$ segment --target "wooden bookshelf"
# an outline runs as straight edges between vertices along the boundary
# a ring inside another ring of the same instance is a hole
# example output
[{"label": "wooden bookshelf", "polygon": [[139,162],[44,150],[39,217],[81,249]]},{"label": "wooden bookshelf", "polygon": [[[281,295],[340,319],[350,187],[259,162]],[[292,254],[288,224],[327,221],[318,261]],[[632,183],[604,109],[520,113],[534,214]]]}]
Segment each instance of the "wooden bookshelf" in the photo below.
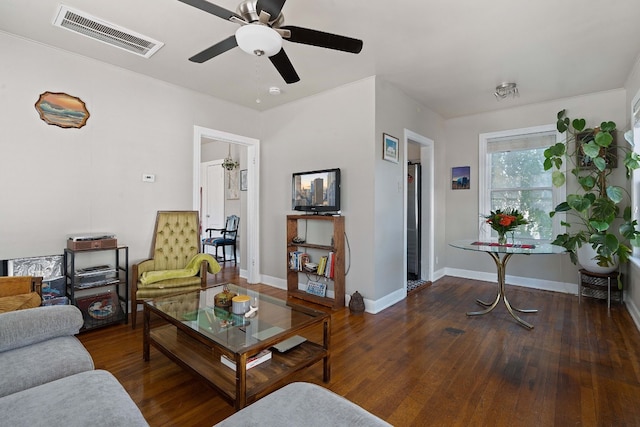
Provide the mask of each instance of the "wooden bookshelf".
[{"label": "wooden bookshelf", "polygon": [[[345,307],[345,285],[344,216],[314,215],[287,215],[287,248],[286,255],[288,296],[319,304],[336,309]],[[320,251],[333,252],[335,257],[333,270],[334,270],[333,278],[328,282],[333,284],[334,297],[322,297],[308,293],[304,290],[299,289],[300,277],[303,276],[306,282],[306,275],[324,280],[324,276],[317,276],[313,273],[301,271],[290,268],[290,253],[299,250],[306,250],[309,249]],[[313,223],[317,221],[331,222],[333,229],[331,245],[319,244],[312,242],[296,243],[292,240],[299,235],[298,225],[301,220],[306,221],[306,227],[313,227]]]}]

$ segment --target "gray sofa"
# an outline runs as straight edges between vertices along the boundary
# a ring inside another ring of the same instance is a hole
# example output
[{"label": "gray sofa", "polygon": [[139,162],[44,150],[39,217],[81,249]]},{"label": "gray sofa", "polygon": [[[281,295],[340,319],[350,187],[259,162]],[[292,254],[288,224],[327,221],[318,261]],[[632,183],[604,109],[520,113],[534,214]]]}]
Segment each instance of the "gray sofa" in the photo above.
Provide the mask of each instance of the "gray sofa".
[{"label": "gray sofa", "polygon": [[299,427],[391,427],[391,425],[343,397],[315,384],[299,382],[293,382],[246,407],[213,427],[279,427],[284,426]]},{"label": "gray sofa", "polygon": [[49,306],[0,314],[0,424],[15,426],[47,426],[54,425],[77,426],[148,426],[140,411],[116,378],[107,371],[95,370],[91,356],[75,336],[83,324],[82,313],[74,306]]}]

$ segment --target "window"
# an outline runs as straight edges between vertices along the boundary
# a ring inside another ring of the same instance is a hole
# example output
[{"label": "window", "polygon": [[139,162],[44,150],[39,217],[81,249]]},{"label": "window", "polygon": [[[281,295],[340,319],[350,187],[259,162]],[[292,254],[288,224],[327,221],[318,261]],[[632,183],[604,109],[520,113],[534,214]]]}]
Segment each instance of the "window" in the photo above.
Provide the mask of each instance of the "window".
[{"label": "window", "polygon": [[[633,149],[636,153],[640,153],[640,92],[639,90],[631,102],[631,132],[634,142]],[[632,206],[632,212],[633,218],[640,223],[640,170],[633,171],[631,188]],[[633,247],[633,256],[636,260],[637,263],[640,256],[640,248],[636,247]]]},{"label": "window", "polygon": [[[515,208],[522,212],[529,223],[514,230],[513,238],[523,240],[532,239],[553,240],[558,233],[562,232],[560,224],[561,214],[551,218],[549,214],[559,202],[564,200],[565,189],[552,187],[551,170],[545,171],[543,166],[544,160],[543,151],[560,140],[554,124],[538,127],[483,134],[479,136],[480,149],[479,180],[479,210],[481,217],[497,209]],[[481,219],[480,239],[487,240],[498,235]]]}]

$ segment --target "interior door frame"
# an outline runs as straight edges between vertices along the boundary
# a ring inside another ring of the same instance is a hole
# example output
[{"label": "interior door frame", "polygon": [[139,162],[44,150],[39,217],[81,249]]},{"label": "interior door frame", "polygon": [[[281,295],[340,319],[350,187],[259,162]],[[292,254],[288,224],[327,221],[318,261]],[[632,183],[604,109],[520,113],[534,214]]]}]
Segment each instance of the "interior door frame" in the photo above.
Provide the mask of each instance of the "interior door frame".
[{"label": "interior door frame", "polygon": [[[422,223],[421,240],[423,249],[421,252],[421,280],[433,281],[434,269],[434,165],[434,141],[410,130],[404,128],[404,151],[403,158],[407,159],[409,141],[420,145],[420,162],[422,166],[422,210],[421,215]],[[403,272],[404,288],[406,293],[407,287],[407,213],[408,207],[407,200],[408,194],[406,185],[404,185],[404,198],[403,231],[404,237]],[[403,167],[403,175],[406,179],[408,172],[408,165],[405,160]]]},{"label": "interior door frame", "polygon": [[260,144],[258,139],[243,136],[195,125],[193,139],[193,209],[200,211],[200,177],[201,145],[203,137],[222,142],[242,145],[247,148],[247,203],[246,234],[247,250],[246,277],[249,284],[260,283],[259,226],[259,197],[260,191],[259,174]]}]

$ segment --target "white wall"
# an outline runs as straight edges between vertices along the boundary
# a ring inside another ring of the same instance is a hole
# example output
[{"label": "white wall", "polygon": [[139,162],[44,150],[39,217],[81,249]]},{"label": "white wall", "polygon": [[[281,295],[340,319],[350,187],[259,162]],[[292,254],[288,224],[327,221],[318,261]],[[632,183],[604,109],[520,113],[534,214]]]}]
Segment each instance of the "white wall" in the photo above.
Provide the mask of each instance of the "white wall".
[{"label": "white wall", "polygon": [[[446,241],[478,237],[479,216],[485,212],[478,212],[478,135],[482,133],[535,126],[555,123],[557,112],[565,108],[571,118],[584,117],[590,125],[597,124],[605,120],[612,120],[619,124],[619,128],[624,128],[626,113],[625,91],[621,89],[514,108],[508,108],[508,99],[504,101],[506,109],[494,112],[447,120],[446,125],[446,135],[449,142],[446,160],[448,169],[454,166],[471,166],[471,190],[446,190]],[[529,257],[513,257],[509,263],[508,274],[533,279],[539,279],[563,283],[577,283],[577,267],[570,263],[568,255],[537,255]],[[486,254],[469,252],[447,247],[447,267],[451,269],[486,272],[495,274],[495,267]],[[622,167],[616,172],[622,174]]]},{"label": "white wall", "polygon": [[[434,149],[436,160],[436,182],[435,199],[442,197],[441,177],[443,172],[443,162],[446,144],[442,118],[415,101],[382,79],[376,78],[376,114],[375,133],[373,143],[375,153],[374,157],[375,167],[375,227],[372,231],[375,237],[373,265],[375,281],[375,298],[381,298],[394,292],[401,291],[405,280],[404,273],[404,261],[405,251],[403,238],[404,234],[404,189],[406,182],[404,171],[403,147],[404,129],[408,129],[434,141]],[[399,139],[400,158],[398,164],[383,160],[383,151],[382,136],[384,132]],[[436,253],[442,250],[444,231],[442,227],[436,227]],[[444,205],[436,203],[436,221],[441,222],[444,215]],[[423,169],[423,175],[428,172]]]},{"label": "white wall", "polygon": [[[198,125],[252,137],[258,137],[258,112],[248,109],[99,62],[0,33],[0,50],[3,54],[0,70],[0,136],[0,181],[4,190],[0,205],[0,259],[62,253],[68,234],[109,231],[117,234],[119,243],[129,245],[131,262],[148,257],[156,211],[164,209],[192,209],[192,154],[193,126]],[[63,92],[83,99],[91,115],[86,126],[80,129],[63,129],[41,121],[33,105],[44,91]],[[142,183],[142,172],[156,174],[156,183]]]},{"label": "white wall", "polygon": [[341,206],[345,221],[345,229],[350,246],[350,252],[345,258],[346,264],[350,269],[346,279],[346,291],[349,295],[358,290],[366,299],[373,296],[374,282],[371,261],[373,257],[373,196],[374,112],[375,94],[374,79],[370,78],[266,111],[261,115],[261,207],[261,263],[264,282],[282,287],[286,285],[286,215],[294,213],[291,209],[291,181],[293,172],[298,172],[336,167],[341,169]]},{"label": "white wall", "polygon": [[[404,282],[403,271],[403,199],[404,195],[403,158],[398,164],[382,161],[382,132],[399,137],[401,153],[405,128],[444,144],[443,120],[438,116],[379,78],[370,78],[264,112],[261,118],[261,135],[262,165],[278,165],[264,170],[261,176],[262,193],[261,204],[262,224],[261,248],[264,281],[283,287],[286,274],[285,253],[285,216],[291,212],[291,172],[337,167],[342,169],[342,212],[345,217],[345,227],[351,249],[346,259],[349,273],[346,279],[346,290],[349,295],[358,290],[366,299],[368,311],[376,311],[397,300],[397,291],[402,291]],[[436,152],[444,159],[444,151],[436,148]],[[436,197],[443,196],[438,188]],[[443,242],[444,233],[438,239]]]}]

